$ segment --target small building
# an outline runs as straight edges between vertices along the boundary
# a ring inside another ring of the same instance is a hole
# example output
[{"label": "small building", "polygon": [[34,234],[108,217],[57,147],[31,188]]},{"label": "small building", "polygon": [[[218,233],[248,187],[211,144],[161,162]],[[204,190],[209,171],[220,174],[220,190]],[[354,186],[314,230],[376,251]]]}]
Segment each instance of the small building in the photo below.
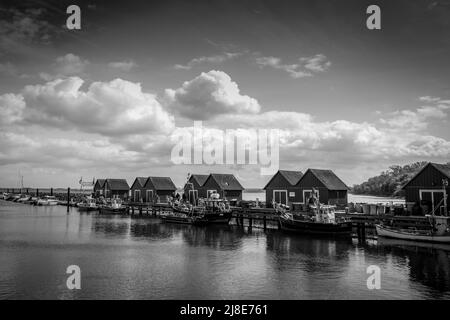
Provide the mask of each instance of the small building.
[{"label": "small building", "polygon": [[348,205],[348,187],[332,170],[314,169],[308,169],[296,184],[297,190],[301,193],[299,198],[301,203],[306,204],[311,196],[313,191],[315,191],[320,203],[332,205]]},{"label": "small building", "polygon": [[266,205],[271,208],[273,199],[278,203],[289,205],[294,202],[302,202],[301,193],[296,185],[299,181],[303,175],[301,171],[297,171],[279,170],[269,181],[264,188],[266,195]]},{"label": "small building", "polygon": [[[444,196],[450,192],[448,185],[448,181],[450,180],[450,164],[446,164],[428,163],[402,187],[405,192],[405,199],[407,203],[413,203],[420,207],[421,214],[445,214],[445,209]],[[449,206],[449,201],[447,195],[447,213]],[[445,188],[443,184],[447,184]]]},{"label": "small building", "polygon": [[94,197],[98,198],[99,197],[104,195],[104,187],[106,180],[107,179],[97,179],[94,185],[93,190]]},{"label": "small building", "polygon": [[192,204],[196,204],[198,199],[201,198],[206,198],[207,196],[207,192],[205,188],[204,189],[204,185],[209,175],[197,174],[191,174],[187,182],[184,187],[184,194],[186,195],[186,199]]},{"label": "small building", "polygon": [[130,197],[131,201],[136,202],[150,202],[148,197],[148,193],[146,191],[145,186],[148,179],[148,177],[137,177],[133,183],[130,189]]},{"label": "small building", "polygon": [[224,199],[230,200],[234,200],[238,201],[242,200],[242,192],[244,189],[243,187],[233,174],[210,174],[202,187],[206,190],[206,198],[209,198],[210,194],[214,192],[219,193],[220,197]]},{"label": "small building", "polygon": [[174,195],[174,194],[177,189],[170,177],[148,177],[144,187],[146,194],[145,198],[147,202],[152,202],[167,203],[170,197]]},{"label": "small building", "polygon": [[106,179],[104,186],[104,194],[105,198],[119,198],[123,200],[124,200],[128,199],[129,195],[129,186],[126,180],[127,179]]}]

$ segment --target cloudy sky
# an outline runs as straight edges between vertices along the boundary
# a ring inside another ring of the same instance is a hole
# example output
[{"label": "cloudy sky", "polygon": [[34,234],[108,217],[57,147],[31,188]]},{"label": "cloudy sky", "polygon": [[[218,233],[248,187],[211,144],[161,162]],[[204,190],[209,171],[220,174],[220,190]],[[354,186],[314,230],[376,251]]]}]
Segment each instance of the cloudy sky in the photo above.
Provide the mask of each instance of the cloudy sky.
[{"label": "cloudy sky", "polygon": [[[2,1],[0,8],[0,173],[2,186],[19,186],[19,171],[26,186],[57,187],[77,186],[79,178],[124,177],[131,183],[135,177],[152,175],[171,176],[177,185],[182,185],[188,173],[230,172],[237,175],[245,187],[262,187],[270,178],[260,175],[259,165],[176,165],[171,162],[171,153],[177,133],[190,129],[196,120],[203,120],[203,127],[213,134],[226,129],[280,129],[280,168],[305,171],[308,167],[333,169],[349,185],[361,182],[392,165],[421,161],[450,162],[450,134],[448,116],[450,109],[450,1],[375,1],[381,8],[382,29],[374,31],[366,28],[366,8],[374,1],[236,1],[222,0],[200,1],[55,1]],[[77,3],[81,8],[81,30],[66,30],[66,7]]]}]

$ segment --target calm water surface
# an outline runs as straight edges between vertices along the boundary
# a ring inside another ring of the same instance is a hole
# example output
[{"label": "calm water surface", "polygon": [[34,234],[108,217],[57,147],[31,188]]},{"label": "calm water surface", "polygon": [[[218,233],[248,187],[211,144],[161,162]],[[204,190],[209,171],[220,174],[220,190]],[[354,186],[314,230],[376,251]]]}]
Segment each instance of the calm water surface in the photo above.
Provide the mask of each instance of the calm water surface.
[{"label": "calm water surface", "polygon": [[[158,218],[133,218],[126,216],[106,216],[93,213],[80,213],[74,208],[67,214],[65,207],[37,207],[0,201],[0,299],[298,299],[450,299],[450,248],[445,246],[419,246],[393,241],[376,241],[360,244],[355,240],[312,239],[295,235],[286,235],[276,230],[266,231],[233,226],[199,227],[161,223]],[[80,266],[82,275],[81,290],[68,290],[66,286],[66,267],[73,264]],[[366,284],[368,265],[379,265],[382,273],[380,290],[368,290]]]}]

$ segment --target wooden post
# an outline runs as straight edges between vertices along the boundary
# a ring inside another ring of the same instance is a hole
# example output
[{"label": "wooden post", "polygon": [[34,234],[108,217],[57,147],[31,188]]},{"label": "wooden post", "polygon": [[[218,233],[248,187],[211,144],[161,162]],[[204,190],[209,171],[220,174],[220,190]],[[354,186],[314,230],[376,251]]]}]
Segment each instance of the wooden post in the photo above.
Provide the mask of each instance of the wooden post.
[{"label": "wooden post", "polygon": [[36,191],[36,197],[39,197],[39,188],[37,188]]},{"label": "wooden post", "polygon": [[139,205],[139,215],[142,216],[142,207],[143,206]]},{"label": "wooden post", "polygon": [[50,188],[50,196],[53,196],[53,188]]},{"label": "wooden post", "polygon": [[132,204],[131,209],[131,214],[134,215],[134,207]]},{"label": "wooden post", "polygon": [[248,220],[248,228],[251,229],[252,229],[252,224],[253,220],[254,219],[250,218]]},{"label": "wooden post", "polygon": [[67,212],[69,212],[70,202],[70,186],[67,190]]},{"label": "wooden post", "polygon": [[263,215],[263,229],[266,230],[267,228],[266,217],[267,216]]}]

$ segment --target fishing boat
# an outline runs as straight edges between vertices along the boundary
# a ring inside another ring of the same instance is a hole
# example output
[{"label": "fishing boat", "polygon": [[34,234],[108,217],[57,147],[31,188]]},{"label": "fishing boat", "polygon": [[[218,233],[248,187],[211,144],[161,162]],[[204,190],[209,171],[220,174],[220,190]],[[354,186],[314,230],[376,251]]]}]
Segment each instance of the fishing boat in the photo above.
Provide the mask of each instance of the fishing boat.
[{"label": "fishing boat", "polygon": [[282,208],[280,205],[274,203],[275,210],[280,214],[279,217],[280,225],[282,230],[306,234],[311,234],[335,236],[351,236],[352,226],[351,222],[343,218],[336,217],[335,212],[336,206],[318,204],[310,206],[310,212],[301,212],[295,213]]},{"label": "fishing boat", "polygon": [[30,199],[32,197],[27,195],[23,195],[16,201],[19,203],[24,203]]},{"label": "fishing boat", "polygon": [[100,213],[105,214],[123,214],[127,213],[127,207],[123,205],[121,200],[119,199],[112,199],[111,202],[103,205],[100,205],[99,208]]},{"label": "fishing boat", "polygon": [[450,243],[450,217],[443,216],[427,215],[430,223],[430,227],[422,229],[412,228],[403,228],[395,226],[391,226],[384,224],[377,224],[376,229],[378,236],[406,240],[430,242]]},{"label": "fishing boat", "polygon": [[81,211],[95,211],[99,209],[98,205],[96,203],[95,199],[94,199],[90,197],[87,197],[77,204],[78,210]]},{"label": "fishing boat", "polygon": [[44,196],[44,197],[37,200],[36,204],[40,206],[54,206],[58,204],[58,200],[53,196]]},{"label": "fishing boat", "polygon": [[209,224],[228,224],[232,216],[232,210],[228,200],[224,199],[216,198],[210,198],[205,200],[199,200],[199,206],[193,207],[194,215],[198,216],[202,216],[204,221]]}]

